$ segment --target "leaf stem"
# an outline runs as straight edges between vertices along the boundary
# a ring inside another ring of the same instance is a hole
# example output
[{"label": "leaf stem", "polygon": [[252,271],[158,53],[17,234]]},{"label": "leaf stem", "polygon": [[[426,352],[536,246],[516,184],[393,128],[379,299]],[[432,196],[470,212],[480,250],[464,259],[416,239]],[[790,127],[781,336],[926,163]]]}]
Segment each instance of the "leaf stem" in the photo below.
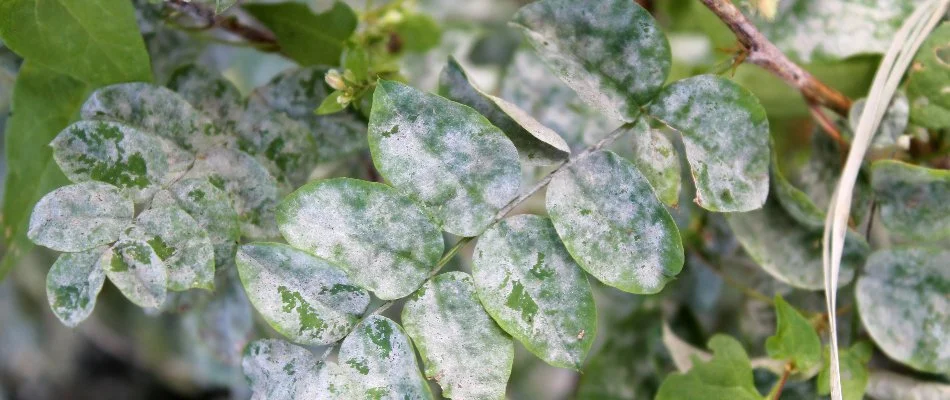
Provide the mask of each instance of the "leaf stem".
[{"label": "leaf stem", "polygon": [[275,35],[268,30],[243,23],[236,17],[232,15],[226,16],[216,15],[214,11],[198,3],[187,0],[167,0],[166,3],[171,9],[183,14],[186,14],[199,21],[202,25],[195,29],[202,30],[220,28],[249,42],[256,44],[256,48],[263,51],[280,52],[280,46]]},{"label": "leaf stem", "polygon": [[773,388],[770,393],[771,394],[767,397],[771,400],[778,400],[780,397],[784,387],[791,373],[794,368],[794,364],[790,361],[784,365],[785,367],[783,373],[779,381]]}]

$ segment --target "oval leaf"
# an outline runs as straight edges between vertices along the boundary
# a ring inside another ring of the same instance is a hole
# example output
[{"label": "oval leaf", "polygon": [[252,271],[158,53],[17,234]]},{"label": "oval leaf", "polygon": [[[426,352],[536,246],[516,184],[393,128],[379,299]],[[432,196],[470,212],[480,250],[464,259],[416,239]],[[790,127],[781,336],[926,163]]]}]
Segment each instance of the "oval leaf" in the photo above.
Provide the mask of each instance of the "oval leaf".
[{"label": "oval leaf", "polygon": [[936,241],[950,237],[950,175],[950,171],[925,168],[904,163],[899,161],[883,160],[872,164],[872,184],[880,209],[881,222],[890,230],[911,239],[929,241]]},{"label": "oval leaf", "polygon": [[309,350],[278,339],[261,339],[251,343],[246,347],[242,361],[242,368],[252,391],[251,400],[287,400],[310,399],[330,399],[329,392],[330,379],[327,366],[318,360]]},{"label": "oval leaf", "polygon": [[227,132],[233,132],[243,113],[244,105],[243,97],[236,87],[217,72],[206,67],[193,64],[189,64],[176,69],[170,78],[166,86],[177,93],[196,109],[212,119],[216,123],[217,127]]},{"label": "oval leaf", "polygon": [[133,303],[144,308],[158,308],[163,304],[166,298],[167,271],[165,266],[150,244],[144,241],[132,239],[120,239],[102,255],[100,262],[109,280]]},{"label": "oval leaf", "polygon": [[134,206],[132,201],[123,195],[121,189],[108,184],[96,182],[85,182],[62,187],[49,193],[39,200],[34,209],[30,219],[28,237],[35,243],[57,251],[68,252],[76,252],[89,249],[112,242],[118,239],[121,233],[132,221]]},{"label": "oval leaf", "polygon": [[239,218],[226,192],[213,184],[206,178],[199,179],[183,179],[174,184],[168,191],[158,192],[152,202],[153,207],[176,205],[180,207],[196,220],[200,228],[207,232],[210,242],[214,248],[216,264],[222,266],[231,264],[240,236],[240,227]]},{"label": "oval leaf", "polygon": [[673,208],[678,205],[681,182],[681,171],[680,158],[672,142],[661,130],[651,128],[644,119],[640,119],[632,129],[632,148],[633,154],[631,161],[650,183],[660,201]]},{"label": "oval leaf", "polygon": [[139,214],[135,219],[135,223],[124,236],[146,242],[153,248],[168,270],[167,284],[169,289],[179,291],[195,288],[214,290],[214,251],[207,232],[199,226],[197,222],[183,210],[175,205],[164,207],[154,207]]},{"label": "oval leaf", "polygon": [[89,316],[94,309],[97,297],[104,283],[105,275],[99,263],[100,259],[107,247],[98,247],[86,251],[75,253],[64,253],[59,256],[48,273],[46,283],[46,293],[52,311],[63,324],[69,327],[75,327]]}]

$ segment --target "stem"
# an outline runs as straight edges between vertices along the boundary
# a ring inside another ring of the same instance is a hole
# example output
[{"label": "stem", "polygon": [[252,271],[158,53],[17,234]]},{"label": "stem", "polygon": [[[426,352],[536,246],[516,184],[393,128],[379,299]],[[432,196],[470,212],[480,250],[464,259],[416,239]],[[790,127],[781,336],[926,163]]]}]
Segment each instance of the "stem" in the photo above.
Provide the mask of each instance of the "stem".
[{"label": "stem", "polygon": [[166,0],[166,4],[172,9],[181,13],[186,14],[197,20],[202,24],[198,29],[204,30],[208,29],[219,28],[239,37],[251,43],[257,44],[258,49],[265,51],[280,52],[280,47],[274,34],[268,30],[245,24],[241,22],[235,16],[226,16],[216,15],[214,11],[202,5],[192,1],[186,0]]},{"label": "stem", "polygon": [[789,59],[752,24],[730,0],[700,0],[725,23],[736,36],[740,44],[745,48],[748,53],[746,60],[765,69],[783,80],[788,84],[800,91],[807,102],[818,104],[828,108],[842,116],[847,116],[851,105],[851,99],[820,81]]},{"label": "stem", "polygon": [[788,362],[785,366],[783,373],[779,381],[776,385],[770,392],[769,399],[774,400],[778,400],[780,397],[784,387],[794,367],[793,362]]}]

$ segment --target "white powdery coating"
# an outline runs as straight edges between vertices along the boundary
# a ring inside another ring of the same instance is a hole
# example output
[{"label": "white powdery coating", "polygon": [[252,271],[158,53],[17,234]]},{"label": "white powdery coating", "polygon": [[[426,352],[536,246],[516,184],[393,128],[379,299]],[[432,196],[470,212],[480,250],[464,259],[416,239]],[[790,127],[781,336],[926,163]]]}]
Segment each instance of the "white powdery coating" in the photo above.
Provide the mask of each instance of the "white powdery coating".
[{"label": "white powdery coating", "polygon": [[199,306],[194,315],[200,316],[197,325],[198,334],[203,345],[207,347],[215,358],[227,365],[237,365],[240,361],[242,351],[255,331],[255,320],[252,307],[242,286],[236,268],[228,268],[216,277],[214,294],[210,300]]},{"label": "white powdery coating", "polygon": [[649,13],[632,2],[624,0],[609,0],[594,2],[579,2],[571,0],[544,0],[525,6],[514,17],[513,24],[522,29],[529,42],[562,80],[575,90],[584,101],[611,118],[630,122],[639,114],[638,107],[648,102],[657,92],[665,80],[671,65],[670,49],[665,37]]},{"label": "white powdery coating", "polygon": [[[53,149],[54,158],[62,171],[74,182],[96,180],[111,184],[121,188],[137,203],[146,202],[160,187],[172,182],[181,176],[191,165],[194,157],[173,143],[159,137],[149,135],[125,125],[109,121],[79,121],[62,130],[50,144]],[[93,169],[108,171],[105,177],[95,173]]]},{"label": "white powdery coating", "polygon": [[131,239],[120,239],[101,256],[100,263],[102,268],[111,282],[133,303],[144,308],[158,308],[163,304],[167,296],[167,273],[165,265],[152,248],[147,242]]},{"label": "white powdery coating", "polygon": [[727,79],[710,75],[701,75],[675,82],[664,89],[650,106],[647,112],[682,134],[686,153],[697,190],[697,204],[710,211],[723,212],[741,212],[756,209],[763,205],[768,194],[769,170],[769,127],[765,112],[751,93]]},{"label": "white powdery coating", "polygon": [[895,250],[881,250],[869,257],[863,274],[858,281],[856,289],[856,298],[862,321],[876,344],[891,358],[921,371],[943,374],[950,373],[950,298],[946,295],[950,289],[950,271],[947,267],[950,251],[938,249],[908,248]]},{"label": "white powdery coating", "polygon": [[69,327],[75,327],[89,316],[94,309],[97,297],[105,281],[105,275],[99,263],[99,259],[106,250],[104,246],[77,253],[64,253],[59,256],[47,275],[46,286],[47,297],[52,311],[63,324]]},{"label": "white powdery coating", "polygon": [[449,272],[435,277],[406,302],[401,319],[406,330],[421,354],[425,368],[426,377],[437,381],[443,389],[443,396],[458,399],[504,399],[506,388],[514,357],[513,342],[495,323],[479,303],[471,277],[463,272]]},{"label": "white powdery coating", "polygon": [[580,368],[596,336],[596,313],[593,297],[586,276],[561,243],[553,226],[547,218],[531,215],[517,215],[501,221],[490,229],[480,238],[473,255],[473,273],[479,297],[487,310],[504,330],[523,343],[527,349],[549,364],[576,370]]},{"label": "white powdery coating", "polygon": [[386,185],[344,178],[312,182],[297,190],[282,201],[277,210],[278,226],[283,236],[292,246],[309,251],[340,266],[355,283],[374,292],[380,299],[391,300],[408,296],[422,284],[443,253],[444,245],[443,235],[416,204]]},{"label": "white powdery coating", "polygon": [[261,96],[252,93],[242,117],[236,126],[236,132],[247,146],[251,148],[251,152],[256,155],[274,176],[287,181],[296,186],[305,182],[318,163],[318,147],[309,127],[300,121],[293,119],[284,113],[273,110],[264,101]]},{"label": "white powdery coating", "polygon": [[[154,207],[144,211],[136,217],[134,225],[123,236],[143,241],[160,243],[172,251],[169,255],[159,254],[168,270],[168,289],[181,291],[193,288],[214,289],[214,250],[206,231],[200,227],[196,221],[178,206]],[[156,249],[157,254],[161,251]]]},{"label": "white powdery coating", "polygon": [[241,279],[251,302],[273,328],[295,342],[311,345],[322,345],[332,343],[346,336],[370,301],[368,293],[352,284],[344,273],[331,264],[308,253],[282,244],[262,244],[242,245],[238,251],[236,260]]},{"label": "white powdery coating", "polygon": [[59,188],[49,193],[38,201],[32,212],[27,236],[36,244],[61,252],[78,252],[115,241],[121,233],[132,221],[134,206],[132,200],[124,196],[119,188],[108,184],[96,182],[84,182]]},{"label": "white powdery coating", "polygon": [[947,200],[950,196],[950,171],[917,166],[893,160],[881,160],[872,165],[872,183],[880,209],[881,223],[892,232],[906,238],[933,242],[950,237],[950,204]]},{"label": "white powdery coating", "polygon": [[233,131],[235,122],[240,119],[244,108],[244,101],[242,95],[234,85],[217,72],[206,67],[195,64],[189,64],[178,69],[174,72],[167,85],[172,90],[176,92],[196,109],[209,117],[217,123],[219,127],[227,131]]},{"label": "white powdery coating", "polygon": [[278,236],[274,212],[278,199],[277,182],[255,158],[241,151],[219,147],[198,155],[193,167],[184,177],[189,178],[221,179],[225,190],[231,195],[234,208],[241,218],[242,233],[251,238],[270,238]]},{"label": "white powdery coating", "polygon": [[183,209],[198,222],[199,226],[207,232],[215,251],[215,261],[217,265],[229,265],[233,257],[240,235],[240,228],[239,216],[232,206],[232,202],[227,193],[223,190],[215,186],[206,178],[183,179],[174,184],[168,191],[159,191],[152,201],[153,207],[176,204]]},{"label": "white powdery coating", "polygon": [[659,202],[645,177],[628,161],[610,151],[598,151],[576,162],[569,168],[556,174],[548,187],[546,205],[558,234],[579,265],[602,282],[628,292],[644,294],[659,292],[681,269],[684,261],[682,243],[674,221],[663,205]]},{"label": "white powdery coating", "polygon": [[330,380],[327,365],[320,362],[311,352],[306,349],[278,339],[261,339],[250,343],[247,347],[241,363],[245,375],[249,381],[252,392],[251,400],[298,400],[302,399],[323,400],[330,400]]},{"label": "white powdery coating", "polygon": [[651,128],[644,119],[640,119],[633,129],[631,137],[633,154],[632,162],[644,175],[650,183],[660,200],[666,204],[674,207],[678,204],[681,181],[680,160],[671,140],[660,130]]},{"label": "white powdery coating", "polygon": [[375,314],[365,319],[341,344],[338,357],[342,376],[346,382],[348,399],[365,399],[369,398],[383,400],[421,399],[428,400],[434,399],[428,385],[420,373],[413,348],[401,327],[393,321],[385,317]]},{"label": "white powdery coating", "polygon": [[396,187],[424,204],[429,212],[441,221],[444,230],[460,236],[476,236],[490,224],[495,214],[517,195],[520,188],[521,172],[516,148],[504,134],[471,108],[435,95],[428,94],[395,82],[381,81],[374,94],[374,104],[370,120],[369,140],[374,161],[381,174]]}]

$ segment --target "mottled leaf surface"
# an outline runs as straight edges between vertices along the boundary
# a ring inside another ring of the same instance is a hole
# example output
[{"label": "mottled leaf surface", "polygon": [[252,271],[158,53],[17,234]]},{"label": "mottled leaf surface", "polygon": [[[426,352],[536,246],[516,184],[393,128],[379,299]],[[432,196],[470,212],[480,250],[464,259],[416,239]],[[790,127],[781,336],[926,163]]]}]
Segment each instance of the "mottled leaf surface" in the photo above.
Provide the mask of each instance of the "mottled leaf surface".
[{"label": "mottled leaf surface", "polygon": [[669,213],[657,199],[650,184],[632,163],[609,151],[599,151],[586,156],[555,175],[547,190],[546,206],[556,229],[567,249],[582,268],[602,282],[631,293],[657,293],[682,269],[684,259],[682,243],[675,223]]},{"label": "mottled leaf surface", "polygon": [[62,187],[51,192],[38,201],[31,215],[28,236],[33,242],[56,251],[73,252],[81,251],[112,242],[118,239],[121,233],[132,221],[134,207],[131,199],[124,196],[118,187],[99,182],[85,182]]},{"label": "mottled leaf surface", "polygon": [[329,400],[329,387],[330,383],[328,371],[325,364],[321,362],[308,349],[277,339],[260,339],[249,344],[245,349],[242,364],[243,371],[248,380],[252,393],[251,400],[296,400],[300,399]]},{"label": "mottled leaf surface", "polygon": [[768,195],[769,170],[769,127],[765,111],[752,93],[728,79],[710,75],[700,75],[675,82],[664,88],[648,109],[648,113],[682,134],[687,158],[696,187],[697,195],[696,202],[705,209],[717,212],[741,212],[760,208]]},{"label": "mottled leaf surface", "polygon": [[248,101],[247,107],[237,127],[241,149],[257,157],[261,162],[274,176],[295,186],[305,182],[318,162],[318,151],[316,142],[310,128],[301,121],[295,120],[283,113],[276,111],[262,101],[260,96],[252,94]]},{"label": "mottled leaf surface", "polygon": [[525,6],[514,16],[512,24],[522,29],[528,41],[552,70],[586,102],[609,117],[629,122],[634,121],[640,113],[639,108],[650,101],[660,89],[670,71],[671,57],[669,44],[650,13],[634,2],[623,0],[608,0],[591,3],[566,0],[541,0]]},{"label": "mottled leaf surface", "polygon": [[780,296],[775,296],[775,305],[777,322],[776,333],[766,340],[766,350],[771,358],[792,362],[795,370],[800,371],[806,371],[818,366],[822,362],[821,343],[820,338],[810,322]]},{"label": "mottled leaf surface", "polygon": [[947,267],[950,254],[946,249],[904,248],[877,251],[869,257],[856,287],[856,299],[862,322],[878,347],[892,359],[922,371],[943,374],[950,373],[950,335],[945,331],[950,325],[950,271]]},{"label": "mottled leaf surface", "polygon": [[933,129],[944,129],[950,126],[950,76],[950,24],[944,22],[930,34],[919,50],[908,73],[906,90],[910,103],[910,117],[913,122],[922,126]]},{"label": "mottled leaf surface", "polygon": [[354,285],[341,270],[328,262],[303,251],[285,245],[273,243],[259,243],[240,246],[236,259],[239,273],[251,302],[273,328],[295,342],[311,345],[329,344],[345,337],[369,303],[369,296],[366,291]]},{"label": "mottled leaf surface", "polygon": [[676,207],[678,203],[681,184],[681,168],[679,156],[670,138],[664,134],[662,130],[652,128],[641,118],[631,130],[632,154],[630,160],[651,184],[659,200],[670,207]]},{"label": "mottled leaf surface", "polygon": [[950,171],[922,167],[891,160],[884,160],[872,164],[872,184],[880,209],[881,222],[889,230],[908,238],[929,241],[936,241],[950,237],[950,186]]},{"label": "mottled leaf surface", "polygon": [[54,263],[47,276],[46,283],[46,293],[52,311],[63,324],[69,327],[75,327],[89,316],[94,309],[97,297],[105,280],[105,274],[99,262],[102,254],[106,251],[106,247],[98,247],[81,252],[61,254]]},{"label": "mottled leaf surface", "polygon": [[372,291],[381,299],[397,299],[407,296],[419,288],[442,255],[444,244],[441,232],[415,202],[386,185],[346,178],[338,178],[313,182],[302,187],[284,199],[277,209],[278,226],[283,236],[292,246],[308,251],[341,267],[356,284]]},{"label": "mottled leaf surface", "polygon": [[[834,140],[826,134],[820,132],[816,129],[812,134],[811,153],[809,159],[797,172],[795,179],[789,179],[798,188],[810,198],[813,204],[820,210],[825,210],[830,205],[832,196],[837,186],[838,180],[844,164],[844,156],[845,150]],[[867,170],[862,169],[859,173],[855,184],[851,209],[851,223],[856,224],[864,219],[870,209],[873,194]],[[821,224],[823,227],[823,218]]]},{"label": "mottled leaf surface", "polygon": [[213,289],[215,268],[213,247],[206,231],[189,214],[179,207],[173,206],[154,207],[144,211],[136,217],[134,224],[123,236],[149,243],[167,268],[167,287],[172,290],[181,291],[192,288]]},{"label": "mottled leaf surface", "polygon": [[478,299],[472,277],[463,272],[449,272],[437,276],[427,283],[407,301],[403,309],[401,319],[406,331],[418,349],[424,364],[426,377],[437,381],[442,388],[444,397],[459,399],[504,399],[508,380],[514,359],[514,350],[511,338],[502,331],[485,311]]},{"label": "mottled leaf surface", "polygon": [[244,107],[243,97],[236,87],[216,71],[197,64],[187,64],[175,70],[165,86],[176,92],[196,109],[211,118],[216,124],[218,128],[228,132],[233,132],[236,128],[237,121],[241,118]]},{"label": "mottled leaf surface", "polygon": [[703,399],[716,400],[759,400],[763,398],[758,392],[754,384],[752,367],[749,358],[739,342],[729,336],[721,335],[715,335],[709,342],[708,347],[713,351],[714,355],[709,361],[703,362],[696,356],[692,356],[692,367],[687,373],[672,373],[663,381],[656,396],[657,400]]},{"label": "mottled leaf surface", "polygon": [[239,216],[232,206],[232,201],[224,190],[205,178],[198,179],[183,179],[177,182],[166,191],[159,192],[153,200],[152,207],[167,205],[176,205],[186,211],[208,235],[210,241],[214,249],[216,265],[228,265],[233,259],[235,250],[241,234]]},{"label": "mottled leaf surface", "polygon": [[586,276],[560,241],[554,227],[549,219],[532,215],[518,215],[503,220],[494,225],[481,236],[473,254],[473,274],[479,298],[487,311],[503,329],[525,345],[528,350],[549,364],[560,367],[579,369],[596,337],[596,311],[590,287]]},{"label": "mottled leaf surface", "polygon": [[149,242],[133,239],[120,239],[101,256],[100,263],[110,281],[133,303],[144,308],[158,308],[163,304],[167,296],[167,268]]},{"label": "mottled leaf surface", "polygon": [[427,94],[393,81],[380,81],[375,92],[369,130],[369,142],[375,165],[382,175],[395,186],[423,204],[429,213],[439,220],[444,230],[460,236],[475,236],[482,232],[491,222],[496,213],[518,194],[522,177],[516,148],[504,134],[473,109],[432,94]]},{"label": "mottled leaf surface", "polygon": [[414,350],[402,327],[386,317],[375,314],[367,318],[356,327],[353,333],[346,337],[340,347],[338,358],[345,386],[344,390],[347,395],[341,398],[393,400],[401,399],[432,400],[433,396],[427,383],[419,371]]}]

